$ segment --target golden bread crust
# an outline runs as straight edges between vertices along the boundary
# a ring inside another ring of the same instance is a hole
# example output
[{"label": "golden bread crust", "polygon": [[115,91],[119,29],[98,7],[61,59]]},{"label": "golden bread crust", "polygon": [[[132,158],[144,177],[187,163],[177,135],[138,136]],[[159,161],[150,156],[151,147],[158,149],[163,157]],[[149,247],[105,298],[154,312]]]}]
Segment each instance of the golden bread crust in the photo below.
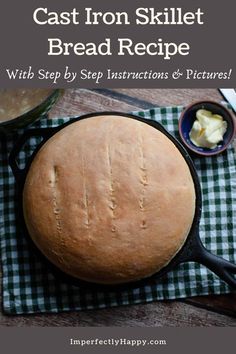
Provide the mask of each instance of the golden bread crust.
[{"label": "golden bread crust", "polygon": [[29,233],[34,242],[46,257],[63,271],[75,277],[91,282],[113,284],[134,281],[152,275],[169,263],[183,245],[191,227],[195,211],[195,193],[193,181],[187,164],[175,145],[162,133],[145,123],[132,119],[116,116],[99,116],[78,121],[64,128],[47,141],[35,156],[26,179],[23,196],[24,216]]}]

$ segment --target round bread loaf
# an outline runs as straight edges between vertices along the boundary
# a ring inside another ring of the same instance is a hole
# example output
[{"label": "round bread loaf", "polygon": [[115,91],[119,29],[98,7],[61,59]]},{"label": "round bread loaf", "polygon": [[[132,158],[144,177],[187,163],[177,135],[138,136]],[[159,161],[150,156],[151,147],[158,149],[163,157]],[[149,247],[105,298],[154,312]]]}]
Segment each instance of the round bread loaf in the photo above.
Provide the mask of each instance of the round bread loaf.
[{"label": "round bread loaf", "polygon": [[64,128],[47,141],[35,156],[27,176],[23,195],[24,217],[30,235],[37,246],[48,259],[63,271],[77,278],[96,283],[113,284],[133,281],[152,275],[168,264],[184,243],[191,227],[195,211],[195,191],[193,181],[187,164],[179,151],[169,138],[156,129],[138,120],[111,114],[84,119],[71,124]]}]

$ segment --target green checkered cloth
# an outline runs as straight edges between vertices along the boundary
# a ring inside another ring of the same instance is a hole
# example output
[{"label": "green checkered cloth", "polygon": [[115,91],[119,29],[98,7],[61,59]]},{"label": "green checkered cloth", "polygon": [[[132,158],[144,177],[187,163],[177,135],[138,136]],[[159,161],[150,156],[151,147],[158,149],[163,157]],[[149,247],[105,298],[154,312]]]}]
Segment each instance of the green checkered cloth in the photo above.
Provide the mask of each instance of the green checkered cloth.
[{"label": "green checkered cloth", "polygon": [[[1,146],[0,159],[0,226],[1,256],[3,275],[2,281],[3,287],[3,309],[6,314],[15,314],[45,312],[55,312],[73,310],[92,309],[151,302],[157,300],[181,298],[198,295],[230,293],[230,288],[214,274],[203,266],[193,262],[181,264],[175,270],[170,272],[161,280],[151,282],[147,279],[145,283],[139,286],[132,284],[119,290],[106,290],[101,287],[89,287],[85,285],[72,284],[69,279],[56,277],[51,271],[46,262],[36,251],[32,253],[32,246],[23,231],[22,227],[16,223],[16,214],[19,202],[16,197],[14,177],[8,164],[7,155],[11,150],[17,137],[24,132],[21,130],[16,134],[8,137],[6,144]],[[203,209],[200,227],[200,237],[208,250],[236,264],[236,220],[233,214],[233,208],[236,204],[236,160],[232,146],[224,153],[216,157],[193,158],[200,179],[203,196]],[[178,137],[178,119],[183,107],[170,107],[168,108],[158,108],[137,113],[142,117],[158,121],[173,134]],[[19,164],[23,167],[26,160],[38,143],[38,138],[33,137],[19,155]],[[30,128],[53,127],[66,123],[70,118],[49,120],[44,117]]]}]

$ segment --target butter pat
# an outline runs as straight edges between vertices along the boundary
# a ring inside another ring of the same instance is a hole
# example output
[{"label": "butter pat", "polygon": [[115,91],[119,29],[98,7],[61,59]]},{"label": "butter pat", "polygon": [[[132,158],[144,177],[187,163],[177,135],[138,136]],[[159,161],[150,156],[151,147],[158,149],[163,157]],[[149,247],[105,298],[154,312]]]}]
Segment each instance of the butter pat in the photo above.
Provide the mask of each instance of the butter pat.
[{"label": "butter pat", "polygon": [[194,145],[211,149],[215,148],[219,142],[223,140],[223,136],[227,129],[227,122],[223,120],[222,116],[217,114],[213,114],[209,111],[204,109],[199,109],[196,113],[196,119],[190,132],[190,139]]}]

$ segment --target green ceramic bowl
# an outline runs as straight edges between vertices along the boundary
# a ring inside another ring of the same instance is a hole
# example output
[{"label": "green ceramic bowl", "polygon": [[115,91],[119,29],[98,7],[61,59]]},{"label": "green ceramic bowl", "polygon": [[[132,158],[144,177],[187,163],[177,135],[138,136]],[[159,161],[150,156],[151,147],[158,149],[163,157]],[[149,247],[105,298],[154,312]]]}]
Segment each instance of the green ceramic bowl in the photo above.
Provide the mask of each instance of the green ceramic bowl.
[{"label": "green ceramic bowl", "polygon": [[52,93],[48,96],[38,105],[25,113],[21,115],[16,118],[9,120],[0,122],[0,131],[7,133],[15,129],[18,129],[26,126],[32,123],[50,110],[55,103],[62,94],[64,90],[58,89],[54,89]]}]

